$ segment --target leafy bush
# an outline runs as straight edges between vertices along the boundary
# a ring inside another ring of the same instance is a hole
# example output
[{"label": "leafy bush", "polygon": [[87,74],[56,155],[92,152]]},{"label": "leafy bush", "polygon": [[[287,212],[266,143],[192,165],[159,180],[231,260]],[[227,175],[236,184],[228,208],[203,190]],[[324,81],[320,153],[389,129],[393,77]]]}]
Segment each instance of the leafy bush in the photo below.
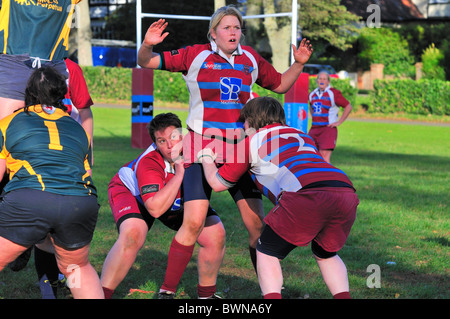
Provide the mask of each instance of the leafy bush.
[{"label": "leafy bush", "polygon": [[443,53],[439,49],[435,47],[434,43],[427,48],[423,51],[422,57],[423,67],[423,72],[424,78],[431,79],[441,80],[445,80],[445,71],[442,65],[441,65],[443,61],[444,57]]},{"label": "leafy bush", "polygon": [[159,70],[154,70],[154,99],[160,101],[172,102],[189,103],[189,94],[184,80],[181,73],[177,73]]},{"label": "leafy bush", "polygon": [[423,114],[450,115],[450,82],[435,80],[430,80],[424,79],[416,81],[409,79],[401,79],[397,80],[378,80],[374,81],[374,90],[371,94],[372,100],[371,106],[368,111],[373,112],[391,113],[402,112],[414,114]]},{"label": "leafy bush", "polygon": [[[374,84],[374,90],[371,94],[372,103],[368,111],[388,113],[402,112],[420,114],[450,115],[450,82],[423,79],[418,81],[406,79],[402,80],[377,80]],[[95,102],[131,102],[132,70],[127,68],[95,67],[82,67],[91,96]],[[182,74],[156,70],[154,74],[154,101],[188,103],[189,97]],[[355,107],[357,90],[351,86],[349,80],[341,80],[332,78],[331,85],[342,92],[343,96]],[[284,104],[284,95],[271,92],[256,85],[253,88],[256,93],[262,96],[269,95],[276,98]],[[309,91],[316,87],[315,78],[311,77]]]},{"label": "leafy bush", "polygon": [[111,102],[111,101],[124,100],[131,101],[131,88],[132,78],[131,69],[123,68],[101,67],[89,67],[83,66],[82,68],[84,76],[85,77],[89,92],[94,102],[98,101]]},{"label": "leafy bush", "polygon": [[385,65],[384,72],[387,75],[404,76],[411,77],[415,75],[414,62],[414,57],[410,54],[407,41],[397,33],[388,28],[364,28],[361,32],[358,40],[360,45],[361,50],[358,56],[360,65],[365,69],[369,69],[370,64],[380,63]]}]

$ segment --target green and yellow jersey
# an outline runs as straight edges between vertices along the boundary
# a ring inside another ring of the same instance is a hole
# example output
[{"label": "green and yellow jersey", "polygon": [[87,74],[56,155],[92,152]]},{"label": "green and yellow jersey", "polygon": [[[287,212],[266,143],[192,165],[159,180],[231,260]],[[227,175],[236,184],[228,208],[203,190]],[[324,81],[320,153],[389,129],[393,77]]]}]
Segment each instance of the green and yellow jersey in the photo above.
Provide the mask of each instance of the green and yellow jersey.
[{"label": "green and yellow jersey", "polygon": [[18,55],[27,54],[32,57],[37,57],[41,59],[54,60],[60,60],[66,57],[68,51],[69,37],[75,5],[83,0],[2,0],[2,4],[0,14],[0,47],[1,53],[13,55]]},{"label": "green and yellow jersey", "polygon": [[69,114],[58,108],[37,106],[30,106],[28,114],[22,109],[0,120],[0,159],[5,159],[7,171],[10,177],[10,181],[4,188],[5,192],[21,188],[30,188],[58,194],[80,196],[97,195],[96,189],[89,173],[90,167],[90,138],[80,124],[71,118]]}]

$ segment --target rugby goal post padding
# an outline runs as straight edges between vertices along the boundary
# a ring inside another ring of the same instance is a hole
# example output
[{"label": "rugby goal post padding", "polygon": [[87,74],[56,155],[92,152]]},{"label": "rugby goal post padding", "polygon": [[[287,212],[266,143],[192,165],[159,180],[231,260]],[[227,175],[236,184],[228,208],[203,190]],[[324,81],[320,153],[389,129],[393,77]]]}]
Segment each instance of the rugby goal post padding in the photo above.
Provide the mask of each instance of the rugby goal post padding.
[{"label": "rugby goal post padding", "polygon": [[297,80],[291,88],[285,95],[284,103],[284,107],[286,118],[286,124],[293,127],[300,129],[305,133],[307,133],[308,124],[309,96],[309,73],[301,73]]},{"label": "rugby goal post padding", "polygon": [[132,105],[131,128],[131,144],[133,148],[145,149],[153,143],[147,129],[147,125],[153,118],[153,103],[154,99],[153,92],[153,70],[141,68],[132,68]]}]

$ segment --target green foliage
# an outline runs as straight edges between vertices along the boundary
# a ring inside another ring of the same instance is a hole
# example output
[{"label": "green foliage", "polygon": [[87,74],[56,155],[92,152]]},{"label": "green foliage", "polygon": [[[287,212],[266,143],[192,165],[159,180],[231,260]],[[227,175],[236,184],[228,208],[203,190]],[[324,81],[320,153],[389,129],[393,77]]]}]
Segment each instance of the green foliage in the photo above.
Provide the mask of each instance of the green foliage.
[{"label": "green foliage", "polygon": [[[400,79],[396,80],[377,80],[374,84],[374,90],[371,94],[371,100],[369,112],[379,112],[388,113],[403,112],[413,114],[421,114],[450,115],[450,82],[435,80],[422,80],[416,81],[409,79]],[[131,102],[131,69],[123,68],[97,67],[82,67],[93,100],[97,103],[118,102],[127,103]],[[162,102],[167,103],[177,103],[188,104],[189,96],[186,86],[181,74],[154,70],[154,96],[155,104]],[[344,96],[352,105],[356,106],[357,89],[353,88],[348,80],[344,80],[332,78],[331,85],[342,92]],[[269,95],[276,98],[284,104],[284,95],[275,93],[255,85],[253,88],[254,92],[261,96]],[[310,77],[309,92],[316,87],[315,77]]]},{"label": "green foliage", "polygon": [[299,22],[302,32],[302,36],[314,41],[314,50],[320,53],[326,46],[330,45],[341,50],[345,50],[351,47],[359,31],[353,23],[359,21],[359,17],[348,11],[345,6],[341,5],[339,0],[318,1],[316,0],[300,0]]},{"label": "green foliage", "polygon": [[434,43],[427,48],[423,51],[421,58],[423,63],[423,72],[424,78],[431,79],[441,80],[445,80],[445,72],[442,64],[444,57],[443,53],[439,49],[435,47]]},{"label": "green foliage", "polygon": [[187,90],[186,85],[181,73],[175,73],[166,71],[156,70],[154,72],[154,99],[159,101],[172,102],[177,102],[184,103],[188,104],[189,100],[189,94]]},{"label": "green foliage", "polygon": [[397,33],[388,28],[365,28],[360,32],[359,42],[361,50],[358,56],[360,65],[365,69],[370,69],[370,64],[377,63],[384,64],[384,74],[389,75],[413,77],[415,71],[414,66],[414,59],[409,51],[408,42]]},{"label": "green foliage", "polygon": [[372,98],[372,104],[368,111],[373,112],[391,113],[402,112],[414,114],[425,114],[450,115],[450,82],[435,80],[428,80],[424,79],[417,81],[408,79],[396,80],[376,80],[374,83],[374,90],[371,94]]},{"label": "green foliage", "polygon": [[[88,85],[90,94],[95,102],[107,102],[118,101],[127,103],[131,100],[132,70],[127,68],[115,68],[98,66],[96,67],[89,67],[83,66],[82,69]],[[176,73],[158,70],[154,70],[154,99],[156,103],[161,102],[169,102],[189,104],[189,94],[187,90],[186,85],[181,73]],[[350,84],[349,80],[341,80],[332,78],[332,85],[341,91],[353,106],[357,92]],[[261,96],[265,96],[269,95],[277,99],[283,103],[284,99],[284,95],[275,93],[254,84],[253,91]],[[315,78],[311,78],[309,91],[316,87]]]},{"label": "green foliage", "polygon": [[83,67],[82,68],[90,94],[94,101],[105,101],[105,102],[122,100],[131,101],[131,88],[132,78],[131,69],[122,68],[100,67]]}]

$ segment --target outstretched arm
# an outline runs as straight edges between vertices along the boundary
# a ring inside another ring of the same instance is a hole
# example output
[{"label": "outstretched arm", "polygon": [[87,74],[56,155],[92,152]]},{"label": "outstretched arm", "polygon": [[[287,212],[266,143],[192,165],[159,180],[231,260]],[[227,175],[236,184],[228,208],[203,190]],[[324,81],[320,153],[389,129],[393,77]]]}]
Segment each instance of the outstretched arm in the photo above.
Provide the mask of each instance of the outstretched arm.
[{"label": "outstretched arm", "polygon": [[307,62],[312,54],[313,50],[312,46],[309,41],[304,38],[297,49],[295,45],[292,45],[292,48],[295,61],[289,68],[287,71],[282,74],[280,86],[274,90],[275,93],[279,93],[284,94],[290,89],[297,79],[302,71],[304,66]]},{"label": "outstretched arm", "polygon": [[160,62],[160,55],[153,52],[153,46],[160,43],[167,37],[169,33],[164,31],[169,23],[163,19],[159,19],[159,20],[151,24],[147,31],[143,42],[139,50],[138,55],[138,63],[142,68],[158,69]]}]

